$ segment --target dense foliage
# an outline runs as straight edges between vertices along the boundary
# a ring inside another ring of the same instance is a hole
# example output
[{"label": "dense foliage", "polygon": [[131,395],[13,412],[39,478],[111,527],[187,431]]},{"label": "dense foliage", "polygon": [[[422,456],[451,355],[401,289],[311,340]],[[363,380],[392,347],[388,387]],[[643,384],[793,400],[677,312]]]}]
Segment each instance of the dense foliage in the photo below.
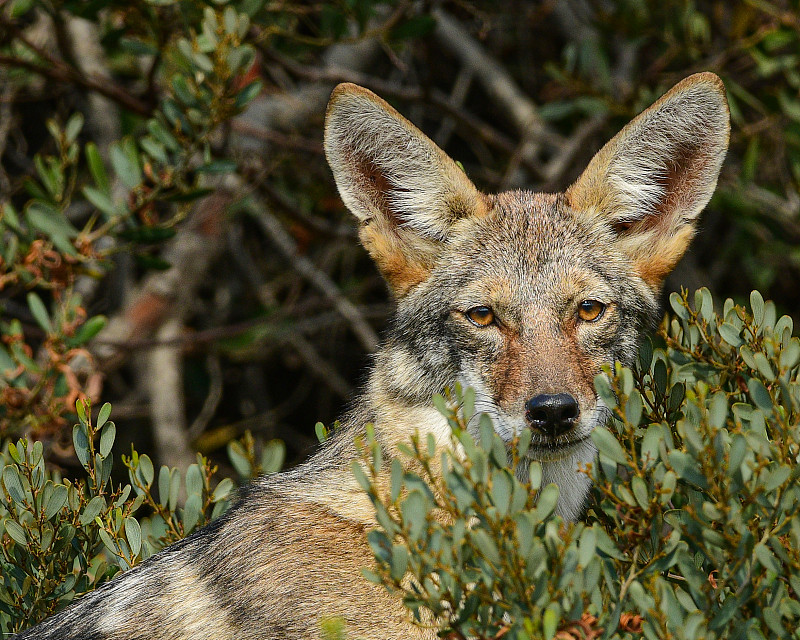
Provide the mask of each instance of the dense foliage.
[{"label": "dense foliage", "polygon": [[[183,0],[10,0],[0,4],[0,425],[4,470],[2,625],[14,629],[52,610],[220,512],[228,484],[209,475],[249,477],[259,469],[261,441],[281,438],[294,462],[314,443],[312,424],[333,419],[354,389],[390,307],[384,286],[360,246],[325,165],[321,147],[324,106],[335,82],[358,81],[390,100],[461,164],[482,190],[565,188],[602,143],[671,85],[693,71],[715,70],[728,88],[733,126],[730,149],[716,195],[704,215],[702,231],[667,288],[705,286],[742,304],[756,287],[797,318],[800,232],[800,41],[798,0],[715,0],[510,2]],[[620,421],[597,433],[601,450],[596,500],[585,523],[565,534],[543,514],[552,495],[542,487],[538,507],[518,493],[513,508],[542,519],[530,524],[556,568],[580,555],[571,596],[549,588],[519,601],[518,629],[593,634],[599,629],[662,630],[671,619],[710,627],[708,634],[758,633],[744,615],[764,606],[765,636],[790,627],[797,590],[790,581],[795,530],[770,529],[775,505],[791,500],[793,476],[780,480],[792,457],[794,342],[774,321],[775,307],[753,300],[751,318],[727,303],[713,322],[711,298],[701,293],[696,312],[673,304],[677,316],[642,371],[613,371],[605,395]],[[503,633],[497,604],[464,619],[463,628]],[[110,447],[114,439],[143,453],[111,468]],[[739,468],[724,483],[710,480],[711,470],[728,473],[731,451]],[[586,564],[591,546],[605,544],[604,530],[614,545]],[[602,594],[583,599],[598,567]],[[101,419],[103,400],[114,402],[114,425]],[[743,551],[734,563],[720,550],[736,542]],[[638,518],[651,529],[624,538]],[[512,526],[506,513],[495,526]]]},{"label": "dense foliage", "polygon": [[[134,3],[12,0],[0,7],[0,431],[44,440],[46,459],[74,473],[81,470],[69,446],[76,397],[113,401],[120,434],[144,450],[186,468],[197,449],[211,454],[248,429],[285,440],[294,460],[314,442],[311,424],[334,419],[353,389],[388,311],[384,286],[357,244],[352,226],[338,199],[321,151],[321,126],[326,98],[336,81],[359,81],[389,99],[445,148],[486,192],[518,187],[564,189],[603,142],[671,84],[695,70],[719,72],[728,88],[733,124],[731,145],[717,195],[704,215],[703,230],[668,287],[706,285],[741,302],[753,287],[766,292],[785,312],[797,313],[798,169],[800,162],[797,3],[787,0],[735,3],[721,1],[440,3],[369,0],[323,3],[246,0],[142,0]],[[164,443],[182,444],[177,454]]]},{"label": "dense foliage", "polygon": [[[462,454],[437,454],[433,441],[415,440],[401,459],[391,461],[391,495],[382,495],[373,481],[382,462],[374,445],[365,460],[369,474],[356,470],[374,502],[381,527],[368,535],[379,565],[368,577],[403,596],[405,603],[423,624],[428,610],[445,621],[444,631],[454,638],[556,638],[611,637],[756,639],[794,637],[800,618],[800,470],[800,380],[800,344],[788,315],[778,319],[774,305],[753,291],[750,312],[728,300],[719,314],[707,289],[701,289],[692,308],[685,295],[670,298],[677,316],[662,328],[663,348],[644,347],[636,370],[619,367],[596,379],[598,391],[615,414],[611,425],[596,428],[592,437],[599,450],[599,462],[586,471],[594,480],[594,500],[584,521],[571,525],[552,515],[559,492],[555,485],[541,486],[541,464],[525,457],[531,433],[523,433],[509,452],[483,416],[478,439],[470,436],[465,426],[474,413],[474,395],[468,390],[440,403]],[[530,481],[520,483],[513,470],[520,464],[530,465]]]},{"label": "dense foliage", "polygon": [[[157,474],[151,459],[132,450],[130,456],[120,456],[128,472],[128,484],[111,480],[117,426],[110,420],[111,404],[104,404],[93,422],[89,404],[78,400],[77,411],[79,421],[73,428],[73,445],[84,471],[83,477],[73,481],[47,469],[41,442],[8,442],[0,456],[2,495],[0,502],[0,577],[0,632],[14,632],[35,624],[83,593],[92,590],[122,570],[128,569],[169,544],[181,539],[226,511],[234,482],[229,478],[215,479],[217,467],[201,455],[184,472],[162,465]],[[228,448],[229,458],[244,480],[280,469],[283,461],[283,446],[277,442],[258,447],[249,433],[240,441],[232,441]]]}]

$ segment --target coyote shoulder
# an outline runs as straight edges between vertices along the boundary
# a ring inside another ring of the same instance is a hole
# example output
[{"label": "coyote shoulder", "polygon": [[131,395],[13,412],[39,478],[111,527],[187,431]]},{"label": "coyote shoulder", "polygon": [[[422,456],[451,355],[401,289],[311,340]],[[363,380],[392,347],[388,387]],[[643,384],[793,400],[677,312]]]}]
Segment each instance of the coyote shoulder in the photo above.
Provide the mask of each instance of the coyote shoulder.
[{"label": "coyote shoulder", "polygon": [[561,490],[557,511],[568,520],[580,516],[589,482],[577,469],[596,455],[589,434],[609,413],[593,389],[593,378],[605,363],[633,364],[640,335],[656,322],[661,282],[682,256],[695,231],[697,218],[714,191],[729,138],[729,117],[723,84],[715,74],[701,73],[685,79],[627,125],[598,152],[575,183],[560,195],[517,191],[485,196],[474,186],[461,168],[411,123],[369,90],[350,84],[339,85],[332,94],[326,117],[325,151],[343,201],[358,220],[361,241],[381,270],[398,305],[364,390],[334,436],[302,467],[259,479],[241,491],[239,501],[223,517],[103,586],[20,637],[35,639],[224,639],[294,640],[318,638],[324,617],[343,616],[349,637],[379,640],[435,639],[435,631],[412,626],[400,601],[360,575],[373,562],[364,531],[375,524],[372,506],[350,472],[355,438],[370,422],[387,458],[418,429],[430,433],[446,447],[450,429],[431,403],[432,396],[457,382],[476,389],[476,409],[491,416],[498,434],[508,441],[524,428],[532,431],[531,457],[542,461],[545,482],[555,482]]}]

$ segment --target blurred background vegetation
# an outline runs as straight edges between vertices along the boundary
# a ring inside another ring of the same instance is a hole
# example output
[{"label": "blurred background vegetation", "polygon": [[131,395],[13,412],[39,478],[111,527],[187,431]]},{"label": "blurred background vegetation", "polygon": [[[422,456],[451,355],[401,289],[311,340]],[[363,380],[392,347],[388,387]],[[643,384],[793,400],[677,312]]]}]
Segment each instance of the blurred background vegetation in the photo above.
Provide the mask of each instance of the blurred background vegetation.
[{"label": "blurred background vegetation", "polygon": [[780,311],[798,317],[800,272],[800,5],[797,1],[573,0],[491,2],[403,0],[274,1],[270,0],[8,0],[0,10],[0,437],[41,439],[46,461],[69,478],[82,470],[71,439],[77,397],[113,402],[118,443],[130,442],[160,462],[186,471],[199,451],[221,465],[222,475],[236,475],[224,452],[229,443],[249,432],[259,441],[284,440],[289,464],[313,447],[315,421],[332,422],[359,384],[392,304],[383,283],[357,241],[354,225],[339,199],[322,153],[322,124],[328,95],[338,81],[358,82],[389,100],[464,166],[469,175],[485,192],[519,188],[553,191],[566,188],[605,141],[674,83],[697,70],[718,72],[728,89],[733,127],[730,148],[717,193],[703,217],[701,233],[666,288],[709,286],[718,299],[745,300],[753,287],[775,301]]}]

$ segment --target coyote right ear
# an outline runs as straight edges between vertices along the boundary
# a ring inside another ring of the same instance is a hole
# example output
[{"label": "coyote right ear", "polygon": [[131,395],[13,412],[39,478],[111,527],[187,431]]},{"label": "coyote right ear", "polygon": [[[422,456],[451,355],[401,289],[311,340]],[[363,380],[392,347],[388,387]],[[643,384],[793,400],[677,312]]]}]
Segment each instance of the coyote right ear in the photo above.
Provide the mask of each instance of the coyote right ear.
[{"label": "coyote right ear", "polygon": [[446,238],[451,225],[458,219],[482,213],[485,209],[484,198],[455,162],[419,130],[383,100],[368,90],[347,82],[334,88],[327,110],[325,128],[325,151],[343,202],[361,222],[360,238],[397,296],[402,296],[412,287],[425,279],[433,266],[439,243]]},{"label": "coyote right ear", "polygon": [[634,267],[647,284],[655,290],[681,257],[693,236],[698,216],[709,200],[715,188],[728,143],[730,124],[724,85],[716,75],[707,72],[692,75],[679,83],[626,126],[596,154],[585,171],[566,192],[567,201],[577,214],[595,224],[607,225],[616,237],[616,245],[631,258]]}]

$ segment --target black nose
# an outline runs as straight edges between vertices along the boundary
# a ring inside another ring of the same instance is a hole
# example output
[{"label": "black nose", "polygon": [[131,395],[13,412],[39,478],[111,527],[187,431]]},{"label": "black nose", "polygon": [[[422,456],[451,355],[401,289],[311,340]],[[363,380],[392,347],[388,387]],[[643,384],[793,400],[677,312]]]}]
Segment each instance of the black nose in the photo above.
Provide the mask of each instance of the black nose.
[{"label": "black nose", "polygon": [[526,416],[531,426],[536,429],[551,437],[555,437],[568,431],[575,423],[579,415],[579,407],[577,401],[572,395],[565,393],[557,394],[544,394],[536,396],[526,403]]}]

